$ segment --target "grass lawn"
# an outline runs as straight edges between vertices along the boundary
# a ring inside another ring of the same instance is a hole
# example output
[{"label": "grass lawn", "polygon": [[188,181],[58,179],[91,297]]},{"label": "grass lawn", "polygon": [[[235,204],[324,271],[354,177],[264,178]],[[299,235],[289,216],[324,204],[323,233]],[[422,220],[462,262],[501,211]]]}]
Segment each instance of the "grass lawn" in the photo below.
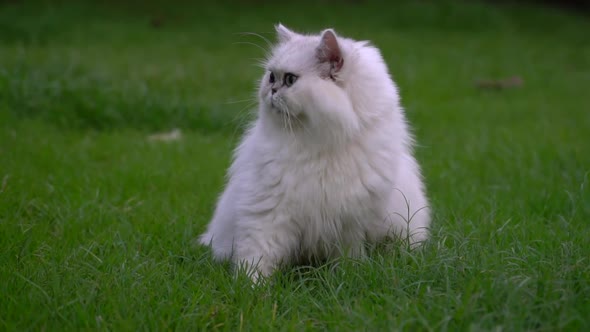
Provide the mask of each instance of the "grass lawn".
[{"label": "grass lawn", "polygon": [[[0,330],[266,330],[270,329],[389,330],[590,330],[590,22],[587,17],[555,9],[522,5],[493,5],[470,1],[412,1],[386,4],[373,1],[314,2],[240,1],[212,5],[117,2],[12,2],[0,3]],[[273,39],[273,25],[279,21],[298,31],[316,31],[329,26],[346,36],[371,40],[380,48],[401,91],[402,98],[419,143],[417,154],[425,175],[434,213],[433,238],[422,251],[409,253],[402,248],[376,251],[364,262],[345,260],[319,267],[280,271],[270,284],[254,290],[247,279],[234,280],[227,266],[213,263],[208,249],[195,245],[195,238],[204,230],[222,186],[232,150],[247,119],[256,82],[262,70],[255,66],[265,42],[239,32],[254,32]],[[477,89],[473,80],[514,76],[524,79],[523,87],[503,90]],[[184,136],[176,142],[152,142],[145,138],[152,133],[180,127]]]}]

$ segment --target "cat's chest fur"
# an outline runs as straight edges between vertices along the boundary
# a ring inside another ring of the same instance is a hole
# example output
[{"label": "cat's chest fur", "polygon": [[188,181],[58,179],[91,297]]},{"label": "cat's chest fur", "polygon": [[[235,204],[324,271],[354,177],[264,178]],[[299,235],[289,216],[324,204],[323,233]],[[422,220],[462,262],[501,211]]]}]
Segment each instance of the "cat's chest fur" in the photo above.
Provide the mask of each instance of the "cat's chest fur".
[{"label": "cat's chest fur", "polygon": [[252,152],[260,158],[254,163],[251,175],[258,183],[256,196],[271,200],[276,204],[277,212],[285,214],[299,223],[334,223],[342,220],[362,218],[392,187],[395,163],[393,153],[387,147],[371,146],[363,142],[357,142],[341,147],[337,150],[309,151],[302,147],[286,146],[272,146]]}]

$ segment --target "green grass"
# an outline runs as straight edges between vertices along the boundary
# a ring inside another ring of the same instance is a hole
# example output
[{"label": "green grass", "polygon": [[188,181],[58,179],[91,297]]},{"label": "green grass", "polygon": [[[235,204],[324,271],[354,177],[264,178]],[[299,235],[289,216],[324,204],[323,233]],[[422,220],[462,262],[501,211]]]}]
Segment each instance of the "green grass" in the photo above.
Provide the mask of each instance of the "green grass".
[{"label": "green grass", "polygon": [[[553,9],[530,6],[498,6],[473,2],[407,2],[384,5],[374,2],[310,3],[249,1],[213,5],[111,3],[101,5],[79,2],[0,3],[0,330],[293,330],[312,329],[349,330],[586,330],[590,329],[590,53],[590,24],[586,17]],[[424,171],[434,211],[433,238],[422,251],[409,253],[402,248],[375,252],[367,262],[344,261],[314,268],[284,270],[272,278],[274,282],[254,290],[245,278],[233,279],[227,265],[214,264],[207,249],[193,243],[208,222],[242,124],[248,116],[248,102],[236,102],[251,98],[260,72],[255,59],[264,55],[257,47],[239,42],[265,44],[240,32],[257,32],[272,39],[272,24],[280,21],[298,31],[315,31],[330,26],[346,36],[371,40],[380,47],[398,85],[419,143],[417,154]],[[472,85],[476,78],[523,77],[524,87],[500,91],[479,90]],[[147,134],[177,127],[183,129],[184,137],[178,142],[149,142]],[[159,29],[148,24],[155,15],[163,20]]]}]

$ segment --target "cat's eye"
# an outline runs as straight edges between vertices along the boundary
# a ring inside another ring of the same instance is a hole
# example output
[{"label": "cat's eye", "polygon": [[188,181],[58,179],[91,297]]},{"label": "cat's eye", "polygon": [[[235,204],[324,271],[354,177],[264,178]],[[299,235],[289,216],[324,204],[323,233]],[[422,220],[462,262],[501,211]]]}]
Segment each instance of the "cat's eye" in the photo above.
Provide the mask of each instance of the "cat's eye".
[{"label": "cat's eye", "polygon": [[269,82],[271,83],[271,84],[275,82],[275,77],[273,72],[270,72]]},{"label": "cat's eye", "polygon": [[288,87],[295,83],[298,78],[299,77],[291,73],[286,73],[284,79],[284,84]]}]

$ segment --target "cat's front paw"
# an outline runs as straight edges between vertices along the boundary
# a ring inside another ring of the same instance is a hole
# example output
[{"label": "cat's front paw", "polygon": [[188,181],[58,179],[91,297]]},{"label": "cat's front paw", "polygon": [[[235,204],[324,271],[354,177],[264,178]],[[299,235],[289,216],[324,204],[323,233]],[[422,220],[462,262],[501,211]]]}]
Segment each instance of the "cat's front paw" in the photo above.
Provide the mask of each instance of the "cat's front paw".
[{"label": "cat's front paw", "polygon": [[252,257],[250,258],[237,260],[235,267],[236,278],[240,275],[245,275],[255,284],[263,284],[267,279],[276,269],[275,265],[267,259],[263,257]]}]

